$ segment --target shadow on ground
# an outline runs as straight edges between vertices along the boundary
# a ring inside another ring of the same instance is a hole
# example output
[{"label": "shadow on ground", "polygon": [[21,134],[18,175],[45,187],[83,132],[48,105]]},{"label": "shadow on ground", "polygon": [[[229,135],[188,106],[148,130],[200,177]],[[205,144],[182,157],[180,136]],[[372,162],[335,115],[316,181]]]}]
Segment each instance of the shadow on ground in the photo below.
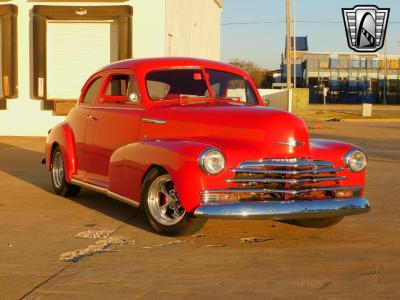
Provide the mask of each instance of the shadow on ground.
[{"label": "shadow on ground", "polygon": [[[45,166],[41,164],[43,157],[43,153],[9,144],[4,143],[0,143],[0,170],[27,183],[34,185],[49,193],[49,197],[57,197],[53,192],[50,177],[50,172],[46,170]],[[90,209],[95,210],[101,213],[119,221],[148,231],[152,231],[140,213],[140,210],[127,204],[123,203],[99,193],[94,192],[83,187],[81,191],[76,197],[70,197],[69,199],[74,202]]]}]

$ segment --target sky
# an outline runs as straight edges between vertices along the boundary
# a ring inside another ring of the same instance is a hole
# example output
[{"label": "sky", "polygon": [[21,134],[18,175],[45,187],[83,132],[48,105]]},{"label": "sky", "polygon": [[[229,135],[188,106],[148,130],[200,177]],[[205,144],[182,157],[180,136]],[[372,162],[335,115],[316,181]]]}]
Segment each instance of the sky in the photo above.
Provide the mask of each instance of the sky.
[{"label": "sky", "polygon": [[[221,58],[225,63],[234,58],[250,60],[255,62],[262,67],[270,69],[278,69],[281,61],[281,54],[284,50],[286,30],[285,24],[286,10],[286,0],[223,0],[224,8],[222,14],[221,37]],[[343,22],[341,8],[351,8],[356,5],[366,4],[373,4],[381,8],[390,8],[390,13],[387,31],[387,54],[400,54],[400,0],[365,1],[341,0],[296,0],[296,36],[308,36],[309,51],[346,52],[353,51],[348,47]],[[227,24],[239,22],[272,22],[267,24],[231,25]]]}]

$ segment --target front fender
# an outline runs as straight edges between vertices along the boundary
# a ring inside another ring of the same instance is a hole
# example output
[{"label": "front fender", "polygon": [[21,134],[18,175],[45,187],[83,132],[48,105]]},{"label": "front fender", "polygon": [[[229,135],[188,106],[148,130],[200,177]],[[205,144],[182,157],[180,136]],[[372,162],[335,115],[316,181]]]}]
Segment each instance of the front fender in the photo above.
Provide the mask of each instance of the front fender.
[{"label": "front fender", "polygon": [[57,145],[60,147],[64,160],[65,178],[67,182],[71,182],[71,178],[72,174],[76,172],[77,162],[76,157],[77,157],[75,145],[74,135],[72,130],[70,126],[66,123],[61,123],[52,128],[46,140],[45,149],[45,157],[46,167],[49,171],[51,168],[51,157],[55,146]]},{"label": "front fender", "polygon": [[[333,163],[334,166],[340,168],[344,168],[343,171],[338,173],[338,175],[343,175],[347,177],[347,179],[341,181],[342,185],[357,186],[365,186],[365,168],[363,171],[356,173],[351,171],[346,168],[344,161],[344,156],[350,149],[355,148],[361,148],[357,146],[349,143],[334,140],[318,139],[310,139],[310,148],[311,154],[313,159],[327,160]],[[363,190],[364,193],[364,187]]]},{"label": "front fender", "polygon": [[[147,172],[153,166],[159,166],[165,169],[171,176],[175,184],[178,195],[183,206],[187,211],[192,212],[200,203],[200,192],[205,189],[222,188],[227,187],[224,179],[232,176],[228,169],[236,167],[246,156],[250,159],[255,159],[259,158],[259,153],[252,148],[243,145],[224,143],[215,144],[202,141],[160,140],[154,141],[146,141],[127,145],[123,148],[124,172],[124,180],[125,194],[130,198],[140,202],[141,196],[142,183]],[[226,158],[227,162],[225,170],[219,174],[215,175],[208,175],[201,171],[198,165],[198,159],[201,153],[209,147],[217,147],[223,152]],[[113,166],[118,168],[121,157],[119,150],[111,161],[110,174],[110,182],[113,182],[112,175]]]}]

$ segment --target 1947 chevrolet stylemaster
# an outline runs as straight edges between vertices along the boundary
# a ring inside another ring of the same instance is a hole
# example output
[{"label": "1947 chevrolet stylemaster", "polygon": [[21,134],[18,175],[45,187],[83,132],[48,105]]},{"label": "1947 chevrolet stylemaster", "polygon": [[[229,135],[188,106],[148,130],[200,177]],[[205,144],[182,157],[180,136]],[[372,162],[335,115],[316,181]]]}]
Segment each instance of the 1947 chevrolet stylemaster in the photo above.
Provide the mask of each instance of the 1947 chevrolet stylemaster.
[{"label": "1947 chevrolet stylemaster", "polygon": [[300,226],[323,227],[335,224],[345,216],[369,211],[369,202],[363,197],[366,161],[365,153],[358,146],[333,140],[309,139],[305,124],[301,119],[288,112],[265,107],[251,78],[247,73],[231,65],[205,60],[185,58],[159,58],[121,61],[105,67],[91,76],[84,86],[78,102],[65,121],[51,129],[46,142],[44,163],[51,172],[52,184],[56,193],[63,196],[74,196],[84,186],[135,206],[140,206],[151,226],[156,232],[168,235],[188,234],[199,229],[208,218],[288,220]]}]

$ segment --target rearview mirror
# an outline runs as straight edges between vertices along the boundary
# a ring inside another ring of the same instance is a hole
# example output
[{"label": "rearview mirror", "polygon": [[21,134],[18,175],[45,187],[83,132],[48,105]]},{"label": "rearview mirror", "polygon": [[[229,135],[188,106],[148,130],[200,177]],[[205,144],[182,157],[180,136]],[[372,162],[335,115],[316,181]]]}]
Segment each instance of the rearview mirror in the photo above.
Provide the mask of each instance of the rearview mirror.
[{"label": "rearview mirror", "polygon": [[131,93],[128,97],[128,101],[133,104],[137,104],[138,102],[138,98],[137,94],[133,93]]},{"label": "rearview mirror", "polygon": [[268,95],[263,95],[262,97],[263,103],[267,106],[271,105],[270,104],[270,101],[268,97]]}]

